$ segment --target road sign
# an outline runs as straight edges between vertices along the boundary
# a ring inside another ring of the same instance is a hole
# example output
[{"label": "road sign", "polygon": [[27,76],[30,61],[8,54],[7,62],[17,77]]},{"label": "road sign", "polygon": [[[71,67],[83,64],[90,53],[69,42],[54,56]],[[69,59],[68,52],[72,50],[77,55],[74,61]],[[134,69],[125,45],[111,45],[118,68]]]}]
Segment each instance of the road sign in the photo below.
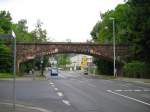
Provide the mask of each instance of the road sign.
[{"label": "road sign", "polygon": [[87,66],[87,57],[85,56],[82,57],[81,65],[82,67]]}]

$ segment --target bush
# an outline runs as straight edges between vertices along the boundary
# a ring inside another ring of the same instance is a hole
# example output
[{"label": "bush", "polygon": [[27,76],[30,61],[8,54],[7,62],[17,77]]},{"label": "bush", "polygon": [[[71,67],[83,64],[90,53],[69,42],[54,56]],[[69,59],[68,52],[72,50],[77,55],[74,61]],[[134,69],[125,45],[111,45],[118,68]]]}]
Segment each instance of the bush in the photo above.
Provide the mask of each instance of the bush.
[{"label": "bush", "polygon": [[97,73],[103,75],[113,75],[113,62],[103,59],[98,59],[97,57],[94,61],[94,62],[97,66]]},{"label": "bush", "polygon": [[138,78],[147,78],[150,77],[146,74],[148,74],[148,69],[147,65],[143,62],[139,61],[132,61],[132,62],[125,64],[123,68],[123,72],[124,76]]}]

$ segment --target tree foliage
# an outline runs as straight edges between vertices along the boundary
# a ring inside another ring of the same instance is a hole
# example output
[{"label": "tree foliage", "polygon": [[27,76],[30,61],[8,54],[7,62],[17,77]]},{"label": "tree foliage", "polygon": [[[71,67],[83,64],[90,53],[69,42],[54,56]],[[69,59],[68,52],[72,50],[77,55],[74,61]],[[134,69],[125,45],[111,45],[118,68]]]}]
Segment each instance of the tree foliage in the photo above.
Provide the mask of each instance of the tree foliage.
[{"label": "tree foliage", "polygon": [[[8,39],[0,39],[0,72],[10,72],[11,70],[11,65],[12,63],[11,59],[12,59],[10,48],[5,45],[4,44],[5,41],[8,41]],[[4,11],[0,11],[0,34],[5,34],[5,33],[7,34],[11,32],[11,25],[12,25],[11,21],[11,17],[9,12]]]},{"label": "tree foliage", "polygon": [[[28,30],[27,21],[26,19],[22,19],[17,22],[18,23],[14,23],[10,20],[12,20],[10,13],[5,11],[0,11],[0,34],[11,34],[12,30],[15,32],[16,36],[17,43],[18,42],[43,42],[47,41],[47,34],[46,30],[42,28],[42,24],[43,24],[40,20],[38,21],[36,26],[34,30],[30,32]],[[3,44],[6,42],[11,42],[11,40],[9,39],[0,39],[0,72],[10,72],[12,67],[12,53],[11,48]],[[22,71],[27,71],[32,68],[33,68],[33,61],[29,60],[31,61],[29,61],[25,63],[21,64],[21,67]],[[44,61],[43,66],[44,67],[47,61]],[[47,60],[47,58],[44,58],[44,60]],[[38,63],[39,62],[36,60],[34,60],[38,62],[35,63]]]},{"label": "tree foliage", "polygon": [[15,24],[12,25],[12,28],[16,35],[17,42],[32,42],[33,40],[32,34],[29,32],[28,33],[27,20],[23,19],[22,19],[20,20]]},{"label": "tree foliage", "polygon": [[11,28],[12,22],[11,21],[12,19],[10,13],[5,11],[0,11],[0,34],[6,33],[6,34],[11,32]]},{"label": "tree foliage", "polygon": [[11,62],[12,58],[12,55],[9,53],[11,52],[9,48],[6,46],[2,44],[0,44],[0,72],[10,72],[12,68],[11,64],[12,66],[12,60]]},{"label": "tree foliage", "polygon": [[56,60],[57,60],[59,68],[60,67],[66,67],[67,64],[70,64],[70,59],[68,54],[60,54],[56,56]]},{"label": "tree foliage", "polygon": [[131,62],[130,62],[124,65],[123,69],[124,75],[124,76],[138,78],[150,78],[150,76],[146,75],[148,74],[148,69],[147,65],[143,62],[139,61],[133,61]]},{"label": "tree foliage", "polygon": [[42,28],[42,24],[43,24],[39,19],[36,24],[35,28],[31,33],[33,37],[35,43],[36,42],[46,42],[47,40],[47,34],[46,30]]},{"label": "tree foliage", "polygon": [[133,60],[138,60],[142,61],[146,63],[150,63],[150,37],[149,39],[150,31],[150,1],[148,0],[128,0],[126,3],[122,4],[120,4],[113,10],[108,11],[102,14],[101,15],[101,21],[97,22],[92,31],[91,30],[91,35],[94,41],[100,43],[112,43],[113,37],[112,32],[113,34],[112,27],[112,21],[110,20],[110,16],[111,17],[115,18],[115,25],[116,33],[115,31],[116,37],[116,43],[119,44],[121,43],[130,45],[130,52],[131,54],[128,60],[130,61]]}]

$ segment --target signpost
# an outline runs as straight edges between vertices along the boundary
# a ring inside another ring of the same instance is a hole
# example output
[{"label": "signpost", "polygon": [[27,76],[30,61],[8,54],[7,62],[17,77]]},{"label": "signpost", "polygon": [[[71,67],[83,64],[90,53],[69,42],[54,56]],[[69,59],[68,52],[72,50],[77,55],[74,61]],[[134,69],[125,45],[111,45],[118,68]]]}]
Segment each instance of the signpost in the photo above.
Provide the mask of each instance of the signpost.
[{"label": "signpost", "polygon": [[16,98],[16,91],[15,90],[16,86],[15,88],[16,78],[16,36],[14,32],[12,30],[12,34],[0,34],[0,38],[6,39],[9,38],[14,40],[14,46],[13,53],[14,57],[13,55],[14,59],[13,64],[13,108],[14,112],[15,112],[16,108],[15,104]]}]

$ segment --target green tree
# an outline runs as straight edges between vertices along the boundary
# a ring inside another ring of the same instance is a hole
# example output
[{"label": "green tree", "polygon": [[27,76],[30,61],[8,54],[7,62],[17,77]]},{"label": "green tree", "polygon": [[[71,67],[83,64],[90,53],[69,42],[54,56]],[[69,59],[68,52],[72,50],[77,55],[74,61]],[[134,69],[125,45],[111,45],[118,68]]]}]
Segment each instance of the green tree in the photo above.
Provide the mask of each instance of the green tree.
[{"label": "green tree", "polygon": [[12,57],[10,49],[6,46],[2,44],[0,44],[0,72],[11,72],[12,66]]},{"label": "green tree", "polygon": [[131,44],[132,42],[132,46],[133,58],[137,58],[136,59],[150,63],[150,37],[149,39],[150,31],[150,1],[148,0],[128,0],[127,4],[128,4],[131,10],[131,15],[130,22],[133,24],[128,24],[129,27],[131,32],[129,33]]},{"label": "green tree", "polygon": [[16,35],[17,42],[32,42],[33,40],[32,34],[29,32],[28,33],[27,20],[23,19],[22,19],[18,21],[18,23],[12,25],[12,29],[13,29]]},{"label": "green tree", "polygon": [[58,66],[61,67],[66,67],[67,64],[70,64],[70,56],[67,54],[60,54],[56,56],[56,60],[58,61]]},{"label": "green tree", "polygon": [[129,31],[128,25],[129,21],[130,13],[130,9],[128,5],[126,4],[119,4],[115,9],[115,10],[108,11],[102,14],[100,14],[101,16],[102,21],[97,22],[97,24],[96,24],[91,32],[92,37],[96,42],[103,43],[112,43],[113,38],[112,33],[113,32],[112,29],[113,29],[112,26],[112,21],[110,19],[111,17],[115,18],[116,39],[117,43],[126,43],[128,42],[128,38],[127,36],[129,35],[127,35]]},{"label": "green tree", "polygon": [[12,19],[10,13],[5,11],[0,11],[0,34],[6,34],[11,32],[11,28],[12,22],[11,21]]},{"label": "green tree", "polygon": [[[11,55],[11,51],[10,48],[5,45],[4,46],[4,42],[7,42],[11,40],[5,39],[0,39],[0,72],[10,72],[12,67],[11,68],[12,63],[11,59],[12,59]],[[9,12],[4,11],[0,11],[0,34],[9,34],[11,31],[11,27],[12,23],[11,20],[11,16]]]},{"label": "green tree", "polygon": [[92,37],[95,42],[102,43],[112,43],[112,20],[111,22],[109,18],[111,17],[115,18],[116,40],[116,42],[117,44],[122,43],[129,44],[130,46],[130,57],[125,61],[137,60],[144,61],[144,62],[149,64],[150,62],[150,52],[149,54],[150,48],[150,37],[149,39],[150,31],[150,6],[150,1],[148,0],[128,0],[127,2],[123,4],[119,4],[114,10],[108,11],[100,15],[102,20],[97,23],[94,27],[91,33]]},{"label": "green tree", "polygon": [[31,33],[34,39],[34,42],[46,42],[47,40],[47,31],[46,30],[42,28],[42,24],[43,24],[39,19],[36,24],[35,28]]}]

